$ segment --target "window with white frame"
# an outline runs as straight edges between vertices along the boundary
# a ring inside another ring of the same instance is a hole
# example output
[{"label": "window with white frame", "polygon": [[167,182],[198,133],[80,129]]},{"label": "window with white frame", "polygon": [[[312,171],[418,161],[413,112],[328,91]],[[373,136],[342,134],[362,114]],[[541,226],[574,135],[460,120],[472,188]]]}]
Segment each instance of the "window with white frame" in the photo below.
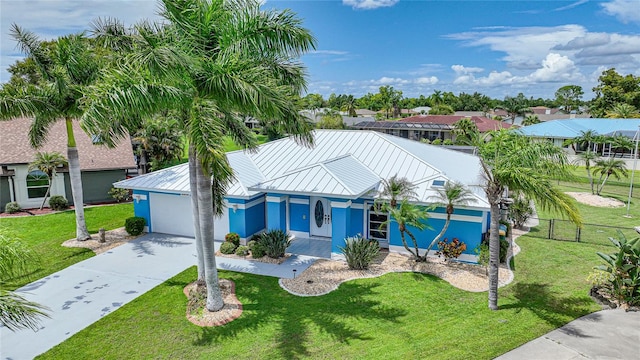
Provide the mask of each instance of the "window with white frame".
[{"label": "window with white frame", "polygon": [[375,206],[370,206],[369,211],[368,222],[369,238],[379,240],[388,240],[388,224],[384,224],[388,219],[388,213],[384,212],[376,212]]},{"label": "window with white frame", "polygon": [[26,182],[27,188],[28,198],[41,198],[45,196],[49,185],[49,179],[47,175],[43,172],[39,170],[35,170],[30,172],[29,172],[26,178]]}]

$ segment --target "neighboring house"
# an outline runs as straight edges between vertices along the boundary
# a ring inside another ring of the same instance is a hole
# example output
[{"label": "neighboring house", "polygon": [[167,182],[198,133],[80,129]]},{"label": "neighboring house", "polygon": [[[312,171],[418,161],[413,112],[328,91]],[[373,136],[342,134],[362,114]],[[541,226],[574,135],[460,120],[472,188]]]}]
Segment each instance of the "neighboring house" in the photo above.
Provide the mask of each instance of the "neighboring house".
[{"label": "neighboring house", "polygon": [[543,106],[537,106],[533,107],[530,107],[530,112],[528,113],[532,113],[536,115],[553,115],[560,112],[560,109],[556,108],[550,108]]},{"label": "neighboring house", "polygon": [[[237,232],[244,242],[254,234],[269,229],[283,229],[297,238],[321,239],[333,256],[338,255],[346,237],[360,234],[365,237],[379,240],[382,247],[399,252],[404,252],[396,222],[380,227],[389,218],[387,213],[375,213],[373,203],[382,185],[382,180],[394,176],[405,177],[416,185],[417,204],[427,206],[435,202],[436,191],[448,181],[458,181],[468,186],[477,201],[467,206],[456,208],[445,237],[458,238],[467,244],[467,250],[460,259],[471,261],[476,259],[474,252],[489,227],[489,205],[480,186],[480,160],[474,156],[371,131],[329,130],[315,130],[313,147],[303,147],[288,137],[259,146],[256,152],[235,151],[226,154],[237,179],[229,189],[223,216],[215,220],[214,239],[223,240],[227,232]],[[189,236],[193,236],[193,222],[189,186],[188,163],[116,183],[115,187],[133,189],[135,215],[147,218],[148,231]],[[446,218],[444,208],[431,209],[428,224],[434,229],[414,232],[423,251],[442,228]]]},{"label": "neighboring house", "polygon": [[[613,134],[617,132],[631,133],[635,133],[640,125],[640,119],[621,119],[599,118],[573,118],[575,119],[554,120],[528,126],[519,129],[524,135],[540,139],[547,139],[553,141],[554,145],[565,148],[569,154],[574,154],[572,147],[563,145],[566,140],[575,138],[581,135],[581,133],[590,130],[599,135]],[[606,150],[606,145],[602,150]]]},{"label": "neighboring house", "polygon": [[358,123],[364,121],[375,121],[375,119],[371,117],[356,117],[342,116],[344,124],[348,127],[350,128],[357,124]]},{"label": "neighboring house", "polygon": [[377,112],[367,109],[357,109],[355,110],[357,118],[358,117],[371,117],[375,118]]},{"label": "neighboring house", "polygon": [[424,114],[424,115],[428,114],[431,109],[431,107],[427,106],[422,106],[411,109],[417,114]]},{"label": "neighboring house", "polygon": [[[355,129],[366,130],[372,130],[413,140],[427,139],[431,141],[438,139],[445,140],[454,140],[455,137],[453,133],[454,124],[460,120],[467,117],[457,115],[418,115],[394,121],[361,122],[351,127]],[[511,124],[478,116],[473,116],[468,118],[475,123],[480,132],[485,132],[498,129],[511,127]]]},{"label": "neighboring house", "polygon": [[[23,208],[30,208],[39,207],[43,200],[44,192],[42,188],[47,186],[38,181],[39,170],[28,172],[28,164],[33,161],[37,152],[58,152],[66,157],[67,141],[65,121],[57,121],[51,128],[47,140],[40,149],[30,148],[28,136],[31,119],[25,118],[18,118],[10,121],[0,121],[0,210],[4,211],[5,203],[16,201]],[[84,202],[91,203],[109,201],[114,199],[108,194],[113,182],[126,178],[128,169],[134,171],[136,167],[131,142],[127,140],[120,143],[117,147],[110,149],[104,146],[94,144],[93,139],[81,130],[77,122],[74,122],[74,133],[77,145],[82,177]],[[53,180],[51,191],[51,195],[63,195],[72,205],[73,201],[68,169],[62,168]]]}]

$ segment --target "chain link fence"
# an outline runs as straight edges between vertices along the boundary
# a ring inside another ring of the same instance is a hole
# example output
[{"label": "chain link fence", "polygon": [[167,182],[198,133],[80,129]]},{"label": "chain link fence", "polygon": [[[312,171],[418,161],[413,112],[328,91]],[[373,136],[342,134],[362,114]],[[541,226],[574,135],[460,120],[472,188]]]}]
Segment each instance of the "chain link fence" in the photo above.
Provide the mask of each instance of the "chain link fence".
[{"label": "chain link fence", "polygon": [[528,235],[530,236],[561,241],[570,241],[579,242],[602,245],[612,246],[612,243],[607,239],[610,237],[618,237],[618,231],[620,231],[625,235],[628,240],[640,236],[633,228],[621,227],[598,224],[583,224],[583,228],[579,228],[574,224],[568,220],[556,219],[545,219],[539,218],[539,225],[531,229]]}]

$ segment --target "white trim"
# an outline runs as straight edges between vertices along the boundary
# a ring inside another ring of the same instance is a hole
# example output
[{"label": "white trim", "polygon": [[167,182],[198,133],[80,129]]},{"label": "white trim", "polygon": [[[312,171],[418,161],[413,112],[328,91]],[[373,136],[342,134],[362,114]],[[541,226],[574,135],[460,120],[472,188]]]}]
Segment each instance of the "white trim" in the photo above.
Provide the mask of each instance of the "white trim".
[{"label": "white trim", "polygon": [[280,196],[266,196],[266,201],[268,202],[277,203],[286,201],[288,197],[288,195],[284,195]]},{"label": "white trim", "polygon": [[[478,256],[466,254],[462,254],[459,258],[450,261],[460,261],[464,262],[477,263]],[[405,246],[389,245],[389,251],[391,252],[405,254],[409,254],[404,247]],[[438,249],[432,249],[428,257],[431,258],[439,258],[435,254]],[[420,254],[425,254],[423,253],[427,250],[423,248],[419,248]],[[412,250],[414,249],[410,246]]]},{"label": "white trim", "polygon": [[290,230],[289,233],[296,238],[303,238],[308,239],[311,237],[309,233],[310,232],[306,232]]},{"label": "white trim", "polygon": [[351,206],[352,209],[363,209],[365,208],[364,204],[356,203],[352,203]]},{"label": "white trim", "polygon": [[296,204],[309,205],[310,203],[308,197],[307,199],[299,198],[289,198],[290,205],[291,204]]},{"label": "white trim", "polygon": [[[478,216],[460,215],[452,214],[451,216],[451,220],[454,221],[461,221],[468,222],[483,223],[483,219],[484,220],[482,216]],[[447,214],[445,213],[429,213],[429,217],[435,219],[446,220]]]},{"label": "white trim", "polygon": [[285,202],[285,226],[286,232],[289,232],[290,228],[290,215],[291,213],[290,208],[290,204],[288,196]]},{"label": "white trim", "polygon": [[238,209],[247,210],[245,209],[251,208],[257,205],[265,202],[265,201],[264,197],[262,197],[244,204],[240,203],[233,203],[226,201],[227,205],[227,207],[231,209],[232,208],[236,210]]},{"label": "white trim", "polygon": [[330,201],[330,207],[333,208],[350,208],[352,204],[351,200],[344,202]]}]

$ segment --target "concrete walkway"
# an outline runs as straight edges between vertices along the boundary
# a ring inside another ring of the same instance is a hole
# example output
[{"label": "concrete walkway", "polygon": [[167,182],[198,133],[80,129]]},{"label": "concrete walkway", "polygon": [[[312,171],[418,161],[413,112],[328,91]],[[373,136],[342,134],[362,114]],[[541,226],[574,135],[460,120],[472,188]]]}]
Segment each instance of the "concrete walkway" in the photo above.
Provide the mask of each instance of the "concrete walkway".
[{"label": "concrete walkway", "polygon": [[561,360],[594,359],[640,359],[640,312],[626,312],[622,310],[603,310],[577,319],[560,328],[540,337],[496,358],[500,360],[529,360],[548,359]]},{"label": "concrete walkway", "polygon": [[[29,300],[37,302],[48,307],[51,318],[43,319],[37,333],[27,329],[14,332],[0,327],[0,359],[13,360],[31,359],[65,340],[115,310],[189,267],[195,265],[197,260],[194,239],[153,233],[145,235],[128,243],[86,260],[20,288],[18,292]],[[285,278],[293,277],[293,269],[300,273],[314,262],[315,258],[304,256],[292,256],[283,263],[278,265],[217,257],[217,265],[219,269]],[[216,242],[216,251],[220,244]]]}]

